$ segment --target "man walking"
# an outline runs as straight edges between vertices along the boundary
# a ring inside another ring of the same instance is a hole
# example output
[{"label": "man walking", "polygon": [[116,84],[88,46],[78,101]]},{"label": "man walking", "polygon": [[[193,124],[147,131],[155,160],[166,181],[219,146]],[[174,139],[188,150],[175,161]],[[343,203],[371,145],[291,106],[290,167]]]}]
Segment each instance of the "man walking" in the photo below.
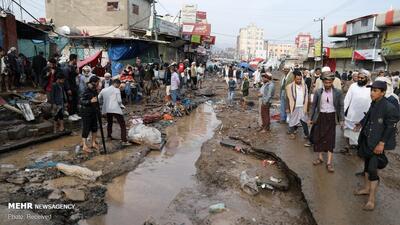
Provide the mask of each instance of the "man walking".
[{"label": "man walking", "polygon": [[272,81],[272,74],[271,74],[267,72],[262,74],[263,85],[260,89],[260,91],[258,95],[260,98],[259,102],[260,106],[260,115],[262,123],[262,125],[260,129],[260,133],[265,133],[270,130],[270,108],[272,99],[274,95],[275,89],[274,85]]},{"label": "man walking", "polygon": [[332,73],[322,75],[323,84],[323,88],[317,89],[315,92],[312,105],[311,122],[309,122],[313,125],[311,133],[311,141],[314,145],[314,152],[318,153],[318,158],[312,164],[317,165],[322,164],[324,161],[322,153],[327,151],[328,157],[326,167],[329,172],[334,172],[334,169],[332,161],[333,155],[333,150],[335,147],[336,125],[339,121],[343,127],[344,115],[344,110],[342,92],[339,90],[333,87],[333,82],[336,76]]},{"label": "man walking", "polygon": [[362,119],[369,108],[371,103],[370,92],[370,88],[366,87],[370,79],[370,72],[366,70],[360,70],[357,83],[353,83],[350,87],[344,99],[345,118],[344,135],[348,140],[348,146],[341,152],[347,152],[351,149],[355,149],[357,144],[360,132],[355,130],[355,125]]},{"label": "man walking", "polygon": [[388,85],[382,81],[376,81],[370,86],[371,90],[371,96],[372,102],[367,114],[366,115],[357,126],[358,130],[362,125],[362,129],[358,141],[359,146],[358,153],[364,160],[364,168],[365,184],[364,188],[355,192],[356,195],[369,195],[368,201],[362,209],[370,211],[375,209],[375,197],[379,181],[378,170],[386,167],[388,163],[388,159],[385,155],[385,150],[393,150],[396,146],[396,124],[399,120],[399,115],[393,104],[388,101],[384,96]]},{"label": "man walking", "polygon": [[302,74],[300,70],[294,70],[293,73],[295,77],[293,82],[286,87],[287,101],[287,113],[290,113],[289,122],[289,131],[290,139],[294,139],[296,138],[295,134],[295,130],[297,130],[297,124],[301,123],[305,137],[308,140],[309,133],[307,121],[308,121],[307,115],[308,107],[308,89],[304,82],[302,78]]},{"label": "man walking", "polygon": [[280,123],[285,123],[287,118],[286,111],[286,86],[292,82],[294,78],[293,77],[292,71],[288,68],[290,67],[285,66],[283,70],[284,73],[281,79],[280,99]]},{"label": "man walking", "polygon": [[98,98],[102,105],[102,115],[106,114],[107,120],[107,135],[108,139],[112,140],[112,134],[113,118],[117,118],[116,119],[120,126],[121,132],[121,138],[123,146],[128,146],[131,144],[127,140],[127,134],[125,121],[123,115],[122,108],[123,108],[120,87],[121,83],[119,79],[115,79],[109,87],[105,88],[99,93]]}]

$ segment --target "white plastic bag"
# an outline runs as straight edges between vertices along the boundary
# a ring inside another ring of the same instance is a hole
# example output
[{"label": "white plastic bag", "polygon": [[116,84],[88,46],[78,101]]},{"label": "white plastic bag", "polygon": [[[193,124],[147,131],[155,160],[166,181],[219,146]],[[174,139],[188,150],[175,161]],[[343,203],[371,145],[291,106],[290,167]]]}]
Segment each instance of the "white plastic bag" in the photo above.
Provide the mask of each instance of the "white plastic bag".
[{"label": "white plastic bag", "polygon": [[135,143],[141,144],[156,145],[161,144],[162,141],[161,136],[161,132],[155,128],[146,126],[143,124],[137,124],[130,129],[128,133],[128,140]]}]

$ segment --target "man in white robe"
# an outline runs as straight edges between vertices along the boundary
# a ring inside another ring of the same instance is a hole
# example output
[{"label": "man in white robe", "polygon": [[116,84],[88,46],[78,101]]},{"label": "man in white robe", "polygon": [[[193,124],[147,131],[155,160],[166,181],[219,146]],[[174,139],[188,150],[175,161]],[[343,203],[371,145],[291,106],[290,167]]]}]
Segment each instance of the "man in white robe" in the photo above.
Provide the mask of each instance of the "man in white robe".
[{"label": "man in white robe", "polygon": [[350,87],[344,99],[345,119],[344,135],[349,141],[349,146],[343,152],[348,152],[349,148],[353,148],[357,146],[359,133],[361,131],[357,130],[355,125],[360,122],[368,111],[371,103],[370,88],[366,87],[370,81],[370,72],[366,70],[361,70],[358,75],[358,79],[357,83],[353,83]]}]

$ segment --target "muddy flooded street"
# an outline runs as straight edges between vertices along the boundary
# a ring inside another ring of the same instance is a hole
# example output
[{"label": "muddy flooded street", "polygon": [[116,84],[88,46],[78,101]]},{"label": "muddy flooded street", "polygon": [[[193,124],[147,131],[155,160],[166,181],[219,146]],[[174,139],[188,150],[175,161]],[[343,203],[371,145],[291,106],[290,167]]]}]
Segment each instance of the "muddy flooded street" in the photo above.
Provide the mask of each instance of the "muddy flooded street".
[{"label": "muddy flooded street", "polygon": [[143,163],[134,171],[114,179],[107,187],[106,203],[108,204],[108,211],[106,215],[95,217],[80,223],[92,225],[97,224],[101,225],[124,224],[128,225],[132,224],[133,217],[136,224],[141,224],[151,217],[157,219],[162,216],[165,211],[178,193],[184,188],[189,188],[197,183],[195,175],[196,171],[195,163],[200,155],[202,144],[213,136],[214,130],[220,123],[217,119],[213,109],[209,105],[203,104],[188,116],[179,121],[175,126],[166,129],[168,140],[161,152],[153,152],[148,155],[145,162]]}]

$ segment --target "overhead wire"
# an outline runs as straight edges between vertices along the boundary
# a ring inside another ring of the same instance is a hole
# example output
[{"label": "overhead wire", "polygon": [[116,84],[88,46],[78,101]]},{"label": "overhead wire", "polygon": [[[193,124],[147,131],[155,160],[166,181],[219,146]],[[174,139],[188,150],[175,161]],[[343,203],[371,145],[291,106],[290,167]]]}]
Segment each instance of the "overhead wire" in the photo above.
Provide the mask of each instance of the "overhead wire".
[{"label": "overhead wire", "polygon": [[[323,17],[327,17],[332,14],[337,12],[341,9],[343,9],[343,7],[347,5],[347,7],[349,3],[353,3],[358,0],[345,0],[347,1],[343,2],[338,6],[324,14],[325,15],[320,16],[321,18]],[[300,27],[300,28],[293,32],[291,32],[285,35],[283,35],[275,39],[279,39],[286,38],[293,35],[297,34],[297,33],[302,31],[309,26],[316,23],[313,21],[311,21],[309,22],[303,26]]]}]

